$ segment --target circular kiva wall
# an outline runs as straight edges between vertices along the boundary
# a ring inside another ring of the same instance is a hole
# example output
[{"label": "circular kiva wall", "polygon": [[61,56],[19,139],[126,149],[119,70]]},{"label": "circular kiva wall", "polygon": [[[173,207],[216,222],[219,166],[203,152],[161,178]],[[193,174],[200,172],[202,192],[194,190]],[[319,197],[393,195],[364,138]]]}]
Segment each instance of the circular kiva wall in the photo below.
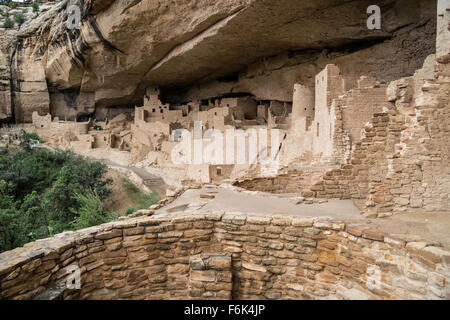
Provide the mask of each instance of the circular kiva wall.
[{"label": "circular kiva wall", "polygon": [[[429,242],[416,241],[412,242],[386,235],[368,225],[352,224],[321,218],[300,218],[285,216],[264,217],[256,215],[212,213],[199,215],[178,215],[170,217],[146,217],[129,218],[75,232],[69,232],[28,244],[23,247],[0,254],[0,299],[202,299],[209,298],[228,299],[416,299],[450,299],[450,252]],[[75,287],[77,270],[80,277],[80,290]]]}]

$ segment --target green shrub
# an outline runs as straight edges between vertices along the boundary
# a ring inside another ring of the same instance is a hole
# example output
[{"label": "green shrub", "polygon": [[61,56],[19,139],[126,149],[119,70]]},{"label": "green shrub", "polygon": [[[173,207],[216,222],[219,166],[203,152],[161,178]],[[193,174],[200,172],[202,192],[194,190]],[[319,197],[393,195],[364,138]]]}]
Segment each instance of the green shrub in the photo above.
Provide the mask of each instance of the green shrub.
[{"label": "green shrub", "polygon": [[11,9],[15,9],[17,7],[17,3],[12,1],[11,1],[7,3],[7,6],[11,8]]},{"label": "green shrub", "polygon": [[22,227],[22,217],[19,210],[17,208],[19,203],[13,199],[15,198],[7,192],[7,186],[5,182],[0,182],[0,252],[6,250],[10,250],[27,242],[28,238],[23,231]]},{"label": "green shrub", "polygon": [[40,142],[40,143],[44,143],[45,141],[40,138],[36,132],[27,133],[25,130],[22,135],[22,139],[28,139]]},{"label": "green shrub", "polygon": [[19,26],[23,24],[25,20],[25,18],[22,12],[18,12],[14,13],[14,19]]},{"label": "green shrub", "polygon": [[3,25],[3,27],[9,29],[9,28],[13,28],[14,26],[14,22],[8,17],[7,17],[4,22]]},{"label": "green shrub", "polygon": [[77,216],[72,223],[72,225],[76,230],[93,226],[98,225],[115,219],[119,216],[114,213],[108,213],[103,207],[102,201],[98,195],[91,191],[87,191],[85,194],[79,193],[75,195],[75,198],[79,204],[79,208],[75,209],[71,208],[72,213]]},{"label": "green shrub", "polygon": [[135,209],[131,207],[127,208],[124,214],[128,216],[129,215],[133,213],[134,211],[135,213]]},{"label": "green shrub", "polygon": [[31,149],[31,145],[36,142],[42,143],[46,142],[40,138],[35,132],[29,133],[28,133],[25,131],[24,131],[21,138],[20,146],[23,148],[27,150],[29,150]]},{"label": "green shrub", "polygon": [[102,202],[113,192],[109,187],[112,179],[103,179],[106,169],[105,164],[76,155],[70,151],[51,151],[43,149],[0,148],[0,252],[12,249],[34,240],[47,237],[61,232],[108,221],[119,215],[107,212],[103,208]]},{"label": "green shrub", "polygon": [[32,3],[33,12],[38,12],[39,10],[39,3],[35,2]]},{"label": "green shrub", "polygon": [[136,207],[132,208],[127,208],[124,214],[128,215],[138,210],[143,209],[148,209],[152,205],[158,202],[162,198],[155,192],[145,193],[138,188],[132,183],[126,179],[122,179],[122,184],[126,192],[128,197],[136,203]]}]

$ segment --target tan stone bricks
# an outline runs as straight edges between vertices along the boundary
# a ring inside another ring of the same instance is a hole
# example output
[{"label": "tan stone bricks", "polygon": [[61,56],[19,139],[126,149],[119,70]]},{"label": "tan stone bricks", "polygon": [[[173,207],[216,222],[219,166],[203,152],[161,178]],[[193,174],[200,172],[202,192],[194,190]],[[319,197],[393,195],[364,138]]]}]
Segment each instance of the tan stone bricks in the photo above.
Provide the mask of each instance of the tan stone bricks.
[{"label": "tan stone bricks", "polygon": [[385,233],[375,229],[365,229],[362,234],[363,237],[367,239],[375,240],[379,241],[383,241]]},{"label": "tan stone bricks", "polygon": [[247,222],[250,224],[264,225],[268,225],[270,223],[271,219],[272,218],[264,217],[255,216],[251,216],[247,218]]},{"label": "tan stone bricks", "polygon": [[95,236],[95,239],[101,240],[105,240],[110,239],[117,237],[121,237],[122,235],[122,230],[120,229],[113,229],[113,230],[100,233]]},{"label": "tan stone bricks", "polygon": [[[420,297],[445,299],[449,276],[449,251],[429,242],[404,239],[388,235],[368,225],[352,224],[321,218],[297,218],[281,215],[273,217],[244,216],[235,213],[224,215],[225,220],[207,220],[204,215],[170,220],[157,218],[158,223],[150,222],[146,216],[138,218],[135,225],[124,225],[124,229],[110,228],[98,229],[99,234],[92,234],[92,242],[66,242],[55,239],[65,250],[56,250],[49,256],[36,252],[36,257],[14,258],[8,253],[1,254],[9,260],[0,260],[0,298],[29,297],[43,293],[57,281],[63,281],[67,276],[67,267],[73,264],[81,266],[83,284],[81,291],[66,291],[65,298],[112,298],[166,299],[177,298],[228,299],[232,297],[272,298],[316,298],[333,297],[340,292],[334,287],[352,284],[362,285],[360,293],[381,298],[393,297],[410,298],[409,289]],[[374,271],[380,270],[382,285],[381,289],[366,287],[365,281]],[[146,226],[139,225],[139,219],[145,220]]]}]

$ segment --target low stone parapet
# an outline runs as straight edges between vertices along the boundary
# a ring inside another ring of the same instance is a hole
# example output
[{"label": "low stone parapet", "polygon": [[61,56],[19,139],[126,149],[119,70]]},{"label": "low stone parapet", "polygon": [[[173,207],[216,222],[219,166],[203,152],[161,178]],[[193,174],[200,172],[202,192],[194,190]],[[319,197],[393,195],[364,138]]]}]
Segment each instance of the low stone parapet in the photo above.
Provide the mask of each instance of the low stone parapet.
[{"label": "low stone parapet", "polygon": [[147,216],[125,219],[73,232],[62,233],[52,238],[40,240],[0,254],[0,299],[7,299],[188,299],[422,299],[450,299],[450,251],[433,242],[389,235],[369,224],[351,223],[320,217],[298,217],[287,215],[262,216],[257,214],[212,212],[207,214],[188,215],[181,213],[168,216]]}]

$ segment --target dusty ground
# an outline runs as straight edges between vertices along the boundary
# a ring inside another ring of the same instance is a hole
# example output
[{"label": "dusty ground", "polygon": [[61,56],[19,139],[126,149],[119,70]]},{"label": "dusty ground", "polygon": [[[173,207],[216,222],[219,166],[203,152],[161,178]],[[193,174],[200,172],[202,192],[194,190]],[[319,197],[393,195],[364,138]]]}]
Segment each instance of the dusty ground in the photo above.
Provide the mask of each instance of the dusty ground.
[{"label": "dusty ground", "polygon": [[[309,205],[305,204],[296,205],[292,200],[295,196],[290,194],[281,194],[279,195],[248,192],[241,192],[220,188],[205,188],[201,189],[190,189],[169,205],[161,209],[157,213],[168,213],[175,211],[181,211],[180,208],[186,205],[193,206],[204,203],[204,205],[195,212],[205,212],[217,210],[236,211],[247,213],[256,213],[261,215],[276,214],[286,214],[304,216],[331,216],[348,219],[355,219],[360,218],[359,211],[353,204],[351,200],[331,200],[326,203]],[[214,195],[215,199],[201,199],[200,194],[208,193]]]},{"label": "dusty ground", "polygon": [[[240,192],[232,189],[217,187],[209,187],[211,188],[193,189],[189,189],[173,202],[157,211],[156,214],[172,214],[178,211],[190,210],[198,213],[219,210],[230,212],[235,211],[246,213],[254,213],[262,215],[280,214],[306,216],[332,216],[338,218],[349,220],[362,220],[358,208],[353,204],[351,200],[330,200],[326,203],[306,204],[295,204],[294,198],[299,195],[287,194],[282,194],[258,193],[250,191]],[[206,193],[214,195],[215,199],[203,199],[199,196]]]},{"label": "dusty ground", "polygon": [[106,200],[105,205],[107,209],[118,213],[123,214],[127,208],[132,207],[136,204],[127,194],[123,185],[122,179],[126,179],[126,175],[120,172],[113,170],[109,169],[104,178],[109,178],[113,179],[113,183],[111,186],[113,192],[110,197]]},{"label": "dusty ground", "polygon": [[[406,235],[411,238],[420,238],[440,243],[446,247],[450,247],[450,212],[422,213],[399,213],[389,218],[369,219],[361,216],[358,207],[350,200],[329,200],[325,203],[303,204],[295,204],[294,198],[299,195],[287,194],[269,194],[246,191],[238,191],[229,186],[223,187],[210,186],[200,189],[189,189],[172,203],[158,210],[155,215],[172,215],[182,211],[189,211],[195,213],[199,213],[217,210],[222,210],[228,212],[254,213],[264,215],[282,214],[304,216],[327,216],[344,220],[348,222],[359,221],[380,226],[382,230],[391,234],[397,234]],[[199,198],[201,194],[208,194],[215,195],[214,199]]]},{"label": "dusty ground", "polygon": [[134,196],[130,194],[126,187],[124,185],[123,179],[127,179],[127,176],[123,173],[109,168],[104,178],[110,178],[113,180],[113,184],[111,185],[112,193],[105,202],[105,207],[109,210],[118,213],[122,215],[128,208],[135,208],[138,204],[138,200]]}]

